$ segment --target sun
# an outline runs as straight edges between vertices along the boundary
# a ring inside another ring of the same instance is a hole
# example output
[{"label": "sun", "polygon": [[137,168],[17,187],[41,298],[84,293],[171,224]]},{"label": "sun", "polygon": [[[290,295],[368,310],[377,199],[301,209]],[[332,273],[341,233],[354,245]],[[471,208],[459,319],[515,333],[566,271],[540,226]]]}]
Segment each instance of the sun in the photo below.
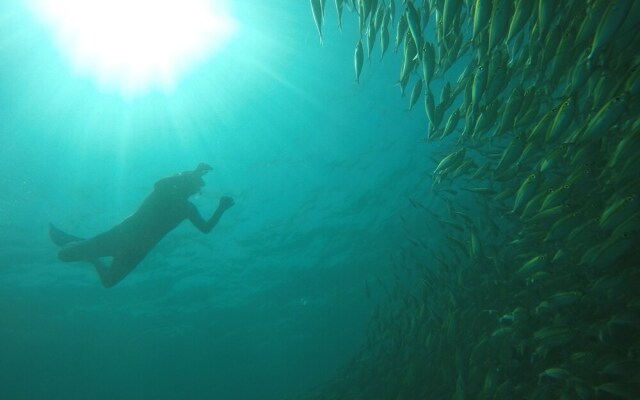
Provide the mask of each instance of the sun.
[{"label": "sun", "polygon": [[130,95],[142,93],[152,88],[170,89],[174,87],[180,75],[196,62],[214,54],[224,46],[239,28],[237,21],[231,16],[225,2],[220,0],[30,0],[32,8],[43,22],[52,29],[58,43],[77,72],[94,77],[101,88],[118,90]]}]

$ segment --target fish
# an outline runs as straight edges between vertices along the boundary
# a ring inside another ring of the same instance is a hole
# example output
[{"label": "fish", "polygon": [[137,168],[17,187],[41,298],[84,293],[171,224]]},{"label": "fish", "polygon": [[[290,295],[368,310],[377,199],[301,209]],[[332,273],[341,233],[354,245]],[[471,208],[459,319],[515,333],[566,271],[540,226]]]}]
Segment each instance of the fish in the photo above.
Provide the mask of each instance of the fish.
[{"label": "fish", "polygon": [[423,39],[421,30],[419,13],[411,0],[406,0],[405,4],[406,8],[407,21],[408,27],[413,39],[417,49],[420,51],[423,47]]},{"label": "fish", "polygon": [[442,12],[442,22],[443,32],[446,36],[453,28],[454,18],[459,14],[462,6],[462,0],[449,0],[444,2],[444,6]]},{"label": "fish", "polygon": [[549,368],[544,371],[540,374],[539,373],[538,384],[542,383],[544,379],[549,379],[561,381],[565,381],[573,377],[567,369],[555,367],[553,368]]},{"label": "fish", "polygon": [[359,83],[364,59],[364,51],[361,39],[359,39],[356,45],[354,57],[355,75],[356,82]]},{"label": "fish", "polygon": [[323,42],[322,28],[323,22],[323,13],[322,0],[310,0],[314,21],[319,35],[321,46]]},{"label": "fish", "polygon": [[610,127],[618,121],[625,111],[629,100],[629,94],[624,92],[613,98],[599,110],[597,114],[587,122],[584,129],[569,138],[569,142],[574,142],[580,138],[581,140],[585,141],[592,140],[606,133]]},{"label": "fish", "polygon": [[599,225],[602,229],[611,230],[625,221],[633,215],[638,209],[638,202],[637,195],[633,194],[628,196],[620,197],[616,196],[609,206],[604,210],[599,220]]},{"label": "fish", "polygon": [[485,195],[495,195],[497,192],[493,189],[489,187],[478,187],[464,188],[464,187],[460,189],[473,193]]},{"label": "fish", "polygon": [[630,377],[637,372],[640,368],[640,363],[636,360],[617,360],[609,363],[602,368],[598,373],[599,375],[604,376],[608,376],[612,378],[619,377]]},{"label": "fish", "polygon": [[568,199],[571,194],[571,184],[567,183],[550,191],[545,197],[540,207],[541,211],[550,209],[555,207],[562,206]]},{"label": "fish", "polygon": [[551,307],[562,307],[576,304],[578,302],[584,297],[584,293],[576,291],[567,291],[563,292],[560,292],[553,295],[547,299],[548,302]]},{"label": "fish", "polygon": [[564,161],[568,146],[564,145],[560,145],[553,148],[545,154],[542,160],[540,161],[539,170],[542,173],[546,172],[552,169]]},{"label": "fish", "polygon": [[539,30],[539,37],[544,40],[556,14],[557,3],[552,1],[546,1],[542,0],[537,2],[538,4],[538,19],[537,23]]},{"label": "fish", "polygon": [[[403,0],[402,11],[395,15],[395,1],[343,0],[371,49],[374,40],[380,40],[381,77],[389,66],[400,65],[399,78],[401,96],[412,81],[408,105],[412,110],[424,90],[425,114],[397,121],[398,130],[414,130],[429,141],[420,150],[427,156],[411,158],[408,175],[394,174],[393,179],[410,200],[394,209],[405,233],[396,247],[392,234],[377,254],[390,253],[390,271],[384,271],[384,260],[372,268],[389,299],[377,307],[363,345],[347,369],[310,399],[353,397],[415,398],[436,397],[521,398],[525,392],[530,398],[635,398],[636,361],[631,353],[618,350],[640,348],[640,302],[635,289],[640,283],[636,269],[640,231],[640,208],[636,202],[640,187],[640,100],[640,34],[640,1],[587,1],[517,0],[508,4],[497,0]],[[486,360],[513,372],[500,374]],[[385,108],[406,107],[386,99]],[[356,81],[360,81],[361,62],[356,61]],[[397,379],[397,365],[403,365],[402,380]],[[386,52],[394,35],[394,54]],[[530,373],[517,373],[524,364]]]},{"label": "fish", "polygon": [[594,388],[597,397],[601,398],[604,396],[614,396],[621,399],[637,399],[640,395],[640,389],[636,385],[626,382],[614,382],[607,382],[599,385]]},{"label": "fish", "polygon": [[370,60],[371,54],[373,51],[373,46],[374,48],[377,32],[375,25],[373,17],[370,21],[369,26],[366,32],[367,54],[368,59]]},{"label": "fish", "polygon": [[492,8],[492,14],[490,18],[489,29],[489,40],[488,47],[489,51],[494,50],[496,46],[506,40],[512,15],[513,15],[512,2],[508,1],[495,1]]},{"label": "fish", "polygon": [[422,80],[418,79],[415,83],[411,94],[408,111],[411,111],[414,106],[417,102],[421,94],[422,90]]},{"label": "fish", "polygon": [[476,0],[474,9],[473,30],[472,36],[473,40],[478,40],[480,33],[485,30],[489,23],[491,18],[493,5],[493,0]]},{"label": "fish", "polygon": [[566,99],[563,102],[560,106],[554,118],[550,128],[545,135],[545,139],[548,143],[554,141],[561,133],[565,133],[570,127],[574,120],[576,111],[575,100],[571,96]]},{"label": "fish", "polygon": [[533,14],[533,8],[536,2],[529,0],[518,0],[514,8],[514,12],[513,16],[510,21],[509,26],[507,37],[506,41],[510,41],[519,33],[520,33]]},{"label": "fish", "polygon": [[341,33],[342,31],[342,18],[344,2],[346,0],[335,0],[335,5],[337,14],[337,18],[338,28]]},{"label": "fish", "polygon": [[478,110],[482,96],[487,85],[488,73],[487,67],[484,65],[480,65],[477,69],[473,79],[472,94],[472,103],[475,110]]},{"label": "fish", "polygon": [[389,31],[387,27],[383,26],[380,32],[380,40],[381,50],[380,61],[383,58],[388,48],[390,37]]},{"label": "fish", "polygon": [[613,38],[629,13],[629,11],[635,0],[616,0],[610,2],[606,10],[599,23],[592,41],[591,48],[588,58],[592,62],[602,50]]},{"label": "fish", "polygon": [[436,110],[435,99],[433,94],[428,86],[425,95],[425,111],[428,118],[434,125],[434,126],[438,126],[440,124],[435,124],[438,118]]},{"label": "fish", "polygon": [[450,115],[446,123],[442,133],[441,138],[443,138],[453,133],[459,122],[460,116],[460,109],[455,109]]},{"label": "fish", "polygon": [[540,184],[540,174],[536,173],[533,173],[525,180],[522,183],[516,194],[513,208],[511,211],[512,215],[520,212],[528,201],[533,197],[536,191]]},{"label": "fish", "polygon": [[408,25],[406,13],[403,13],[399,18],[397,27],[396,32],[395,41],[394,52],[396,52],[402,43],[406,35],[408,29]]},{"label": "fish", "polygon": [[565,345],[571,341],[575,338],[575,332],[571,328],[564,326],[548,326],[540,329],[534,332],[533,336],[535,341],[547,347],[556,347],[560,346]]},{"label": "fish", "polygon": [[466,149],[462,148],[448,155],[441,160],[438,165],[434,171],[434,175],[441,173],[450,168],[456,167],[461,163],[464,158]]},{"label": "fish", "polygon": [[548,265],[548,259],[546,254],[543,254],[535,256],[522,265],[522,267],[515,273],[519,276],[525,278],[537,272],[541,269]]},{"label": "fish", "polygon": [[376,8],[373,0],[359,0],[360,7],[360,11],[362,18],[363,21],[366,21],[370,16],[373,10]]},{"label": "fish", "polygon": [[449,108],[453,101],[451,84],[447,81],[442,87],[441,93],[440,96],[440,104],[443,111],[445,111]]},{"label": "fish", "polygon": [[436,64],[435,55],[435,50],[432,44],[427,41],[424,45],[422,53],[422,60],[421,60],[423,72],[423,78],[428,88],[429,87],[433,79],[435,71],[435,62]]},{"label": "fish", "polygon": [[634,244],[638,242],[639,236],[634,232],[623,232],[617,236],[612,236],[605,242],[590,248],[583,254],[579,262],[579,265],[585,265],[599,267],[601,268],[608,265],[611,265],[618,260],[631,249]]}]

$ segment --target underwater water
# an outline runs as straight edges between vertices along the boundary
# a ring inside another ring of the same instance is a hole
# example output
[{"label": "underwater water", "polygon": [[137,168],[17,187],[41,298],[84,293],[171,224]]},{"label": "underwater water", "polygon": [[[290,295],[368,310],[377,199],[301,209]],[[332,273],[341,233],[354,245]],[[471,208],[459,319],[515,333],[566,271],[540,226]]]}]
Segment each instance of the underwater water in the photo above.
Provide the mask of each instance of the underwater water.
[{"label": "underwater water", "polygon": [[[169,94],[159,90],[127,98],[115,91],[103,90],[89,77],[76,74],[46,28],[37,22],[21,2],[3,3],[0,27],[2,62],[0,68],[0,307],[0,396],[4,399],[103,399],[110,398],[279,399],[327,379],[362,343],[367,321],[379,292],[373,288],[374,279],[388,267],[390,251],[402,240],[398,215],[406,205],[406,196],[420,186],[424,144],[416,147],[424,114],[406,114],[392,84],[355,85],[351,65],[352,45],[334,29],[320,46],[307,2],[283,1],[266,4],[246,2],[234,8],[243,30],[219,54],[192,68]],[[186,222],[165,237],[128,277],[112,289],[104,289],[89,263],[61,263],[47,235],[48,223],[85,238],[108,229],[135,211],[160,178],[194,168],[201,161],[213,165],[201,194],[191,199],[207,218],[216,208],[220,195],[232,196],[236,202],[210,234],[203,235]],[[391,63],[377,65],[367,80],[385,79]],[[367,299],[366,284],[370,279],[373,293]]]},{"label": "underwater water", "polygon": [[[621,399],[640,398],[640,315],[638,258],[640,137],[637,54],[640,7],[634,2],[551,3],[523,0],[492,9],[490,1],[304,1],[241,1],[229,6],[239,29],[219,50],[184,67],[173,83],[131,92],[107,84],[70,61],[59,40],[26,3],[17,0],[0,5],[0,397],[4,399],[440,399],[444,398]],[[186,221],[164,237],[123,281],[106,290],[90,263],[63,263],[48,235],[49,224],[86,238],[107,230],[134,212],[161,178],[195,168],[202,161],[212,166],[201,192],[190,199],[205,217],[211,216],[223,195],[236,201],[207,236]],[[339,31],[336,4],[344,8]],[[376,37],[370,57],[367,44]],[[382,58],[384,35],[389,42]]]}]

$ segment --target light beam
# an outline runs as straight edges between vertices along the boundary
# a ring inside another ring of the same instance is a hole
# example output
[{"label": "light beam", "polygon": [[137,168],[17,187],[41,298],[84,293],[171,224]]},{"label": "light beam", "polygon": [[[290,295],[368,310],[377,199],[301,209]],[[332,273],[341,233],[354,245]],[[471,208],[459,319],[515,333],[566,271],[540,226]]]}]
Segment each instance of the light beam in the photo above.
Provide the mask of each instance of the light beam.
[{"label": "light beam", "polygon": [[231,16],[223,1],[203,0],[30,0],[33,9],[43,22],[51,28],[60,46],[77,72],[94,77],[102,89],[117,89],[127,95],[140,94],[152,88],[173,89],[180,75],[186,72],[194,63],[218,52],[239,28],[237,21]]}]

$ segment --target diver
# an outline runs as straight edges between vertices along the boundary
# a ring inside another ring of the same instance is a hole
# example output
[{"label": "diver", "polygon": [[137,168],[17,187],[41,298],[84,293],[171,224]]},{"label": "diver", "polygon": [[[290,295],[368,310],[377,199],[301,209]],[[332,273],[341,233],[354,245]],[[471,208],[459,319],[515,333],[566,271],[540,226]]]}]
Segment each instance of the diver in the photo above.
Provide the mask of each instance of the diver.
[{"label": "diver", "polygon": [[[109,288],[117,284],[135,268],[155,245],[169,232],[186,219],[202,232],[207,233],[214,228],[225,211],[234,205],[233,198],[225,196],[221,197],[217,209],[208,220],[204,220],[195,206],[189,201],[189,197],[199,192],[204,185],[202,176],[212,169],[208,164],[200,163],[195,170],[184,172],[164,178],[155,183],[154,189],[135,213],[111,229],[86,240],[67,234],[51,224],[49,228],[49,235],[53,243],[61,247],[58,253],[59,259],[65,262],[85,261],[93,264],[104,287]],[[111,266],[106,266],[99,258],[102,257],[112,257]]]}]

